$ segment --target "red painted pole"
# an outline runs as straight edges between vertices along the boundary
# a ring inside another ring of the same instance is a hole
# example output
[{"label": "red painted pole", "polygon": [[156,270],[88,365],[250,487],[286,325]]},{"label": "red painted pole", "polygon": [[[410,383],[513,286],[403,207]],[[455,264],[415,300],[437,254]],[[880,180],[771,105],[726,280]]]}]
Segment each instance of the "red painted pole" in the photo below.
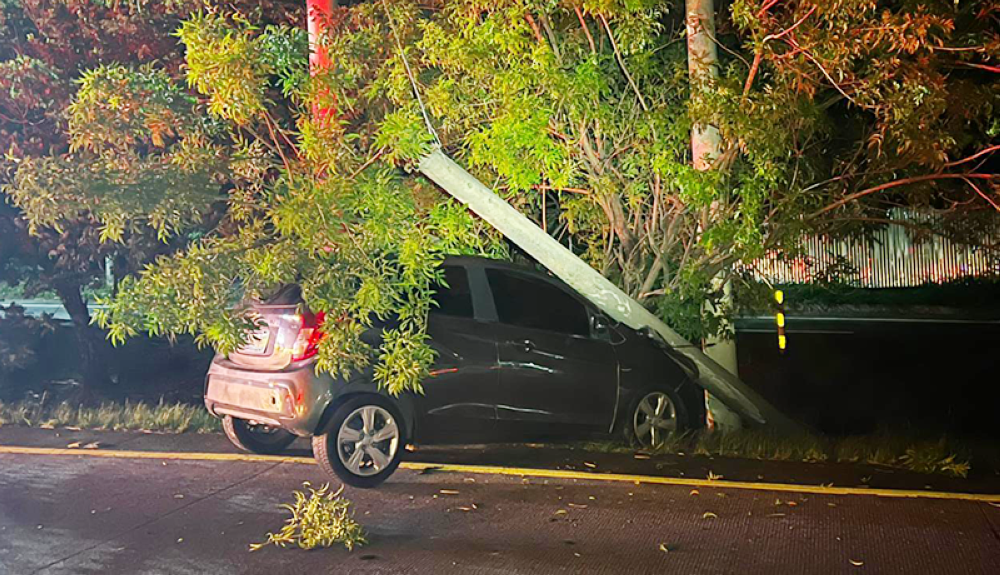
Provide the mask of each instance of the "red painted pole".
[{"label": "red painted pole", "polygon": [[[330,66],[326,49],[322,44],[322,37],[328,28],[336,0],[306,0],[307,8],[307,23],[310,53],[309,58],[311,75],[315,76]],[[316,100],[313,106],[314,119],[323,125],[336,115],[335,98],[324,86],[316,95]]]},{"label": "red painted pole", "polygon": [[321,44],[321,36],[328,26],[335,0],[306,0],[307,10],[307,22],[310,51],[310,72],[314,75],[329,66],[329,62],[325,48]]}]

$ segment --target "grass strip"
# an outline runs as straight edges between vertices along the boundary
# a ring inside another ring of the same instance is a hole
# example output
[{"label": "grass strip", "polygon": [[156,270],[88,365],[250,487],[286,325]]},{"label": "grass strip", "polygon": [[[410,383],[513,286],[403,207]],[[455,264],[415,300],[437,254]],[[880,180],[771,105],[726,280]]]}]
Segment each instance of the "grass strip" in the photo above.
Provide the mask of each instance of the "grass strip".
[{"label": "grass strip", "polygon": [[162,400],[158,403],[134,402],[127,401],[123,403],[105,402],[95,406],[74,405],[66,402],[48,405],[43,402],[32,402],[0,403],[0,425],[17,425],[47,428],[61,427],[94,430],[138,430],[181,433],[185,432],[204,433],[221,432],[220,421],[210,415],[203,406],[180,403],[169,403]]},{"label": "grass strip", "polygon": [[[782,435],[756,430],[740,430],[726,433],[704,431],[695,433],[671,434],[659,448],[638,450],[651,455],[696,455],[741,458],[768,461],[859,463],[882,466],[928,474],[939,474],[965,478],[971,469],[971,450],[946,438],[932,439],[920,438],[884,431],[865,435],[841,437],[823,437],[809,434]],[[633,453],[637,450],[620,442],[589,442],[582,446],[585,450],[603,452]]]},{"label": "grass strip", "polygon": [[[955,477],[966,477],[971,469],[971,450],[945,438],[935,439],[916,438],[886,431],[866,435],[835,438],[804,434],[783,436],[756,430],[742,430],[725,433],[703,432],[669,435],[663,445],[653,450],[640,450],[651,455],[683,455],[688,454],[772,461],[862,463],[931,474],[942,474]],[[74,405],[66,402],[48,405],[43,402],[0,403],[0,425],[16,425],[47,428],[61,427],[94,430],[136,430],[181,433],[221,433],[220,421],[209,414],[203,406],[161,401],[154,404],[142,402],[106,402],[96,406]],[[636,453],[636,449],[618,441],[587,442],[576,447],[595,452]]]}]

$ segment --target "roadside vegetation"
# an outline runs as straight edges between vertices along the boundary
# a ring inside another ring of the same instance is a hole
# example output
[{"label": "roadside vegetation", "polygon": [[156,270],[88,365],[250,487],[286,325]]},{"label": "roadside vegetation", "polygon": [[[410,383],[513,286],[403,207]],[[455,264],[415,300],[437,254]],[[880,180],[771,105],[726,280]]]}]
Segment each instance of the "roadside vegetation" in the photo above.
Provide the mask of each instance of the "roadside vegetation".
[{"label": "roadside vegetation", "polygon": [[[885,431],[864,435],[836,438],[805,434],[792,436],[777,436],[770,433],[747,430],[723,434],[703,432],[671,435],[661,447],[655,450],[639,450],[650,455],[697,455],[742,458],[769,461],[786,461],[872,464],[923,473],[967,477],[971,468],[972,450],[946,438],[926,439]],[[71,428],[97,430],[133,430],[180,433],[216,433],[221,431],[220,423],[201,406],[182,403],[106,402],[96,406],[82,406],[65,403],[47,404],[43,401],[33,402],[0,403],[0,425],[15,425],[48,428]],[[620,442],[586,442],[581,448],[590,451],[625,453],[635,453],[636,449]]]},{"label": "roadside vegetation", "polygon": [[[709,432],[673,434],[656,450],[638,450],[649,455],[694,455],[741,458],[769,461],[791,461],[815,463],[858,463],[882,466],[929,474],[938,474],[966,478],[971,468],[971,449],[948,439],[923,439],[885,431],[864,435],[841,437],[825,437],[807,434],[783,436],[752,430],[745,430],[722,434]],[[624,453],[636,452],[635,448],[617,442],[591,442],[583,445],[584,449],[594,451]]]},{"label": "roadside vegetation", "polygon": [[208,413],[203,406],[161,401],[157,403],[133,402],[116,403],[107,402],[94,406],[75,405],[67,402],[48,404],[43,400],[36,402],[0,403],[0,425],[16,425],[47,428],[72,428],[96,430],[128,430],[141,431],[207,433],[221,432],[220,422]]}]

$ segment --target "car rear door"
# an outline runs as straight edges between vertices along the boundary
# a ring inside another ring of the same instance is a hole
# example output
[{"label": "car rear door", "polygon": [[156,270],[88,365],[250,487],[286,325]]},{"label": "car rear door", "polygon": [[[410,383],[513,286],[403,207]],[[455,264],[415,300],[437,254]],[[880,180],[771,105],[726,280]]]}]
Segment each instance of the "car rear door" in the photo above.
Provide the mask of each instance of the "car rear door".
[{"label": "car rear door", "polygon": [[467,266],[444,264],[443,269],[447,287],[439,287],[435,299],[436,305],[429,315],[428,330],[437,358],[431,370],[431,377],[423,382],[424,394],[417,398],[420,419],[417,426],[417,435],[421,442],[466,443],[491,439],[495,432],[497,392],[499,383],[496,342],[492,329],[494,324],[476,318],[485,314],[482,296],[476,296],[476,284],[481,273],[473,267],[472,282]]},{"label": "car rear door", "polygon": [[521,430],[536,435],[554,436],[571,435],[588,430],[609,429],[614,413],[617,398],[618,374],[616,356],[611,343],[592,331],[591,312],[579,297],[560,284],[533,275],[500,268],[488,268],[486,272],[498,319],[496,331],[499,355],[500,383],[497,412],[502,427],[516,431]]}]

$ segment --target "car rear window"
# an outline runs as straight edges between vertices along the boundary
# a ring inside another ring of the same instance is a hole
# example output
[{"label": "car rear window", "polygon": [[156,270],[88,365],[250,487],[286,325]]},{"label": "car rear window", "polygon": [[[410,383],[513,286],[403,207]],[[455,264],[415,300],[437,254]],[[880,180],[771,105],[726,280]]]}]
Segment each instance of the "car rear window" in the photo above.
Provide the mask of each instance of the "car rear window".
[{"label": "car rear window", "polygon": [[585,307],[569,294],[551,283],[538,279],[497,269],[487,269],[487,275],[493,294],[499,322],[529,328],[540,329],[578,335],[589,335],[588,315]]},{"label": "car rear window", "polygon": [[445,285],[438,286],[433,300],[438,304],[432,308],[432,312],[450,316],[474,318],[473,306],[467,271],[464,267],[454,266],[443,266],[444,278]]}]

